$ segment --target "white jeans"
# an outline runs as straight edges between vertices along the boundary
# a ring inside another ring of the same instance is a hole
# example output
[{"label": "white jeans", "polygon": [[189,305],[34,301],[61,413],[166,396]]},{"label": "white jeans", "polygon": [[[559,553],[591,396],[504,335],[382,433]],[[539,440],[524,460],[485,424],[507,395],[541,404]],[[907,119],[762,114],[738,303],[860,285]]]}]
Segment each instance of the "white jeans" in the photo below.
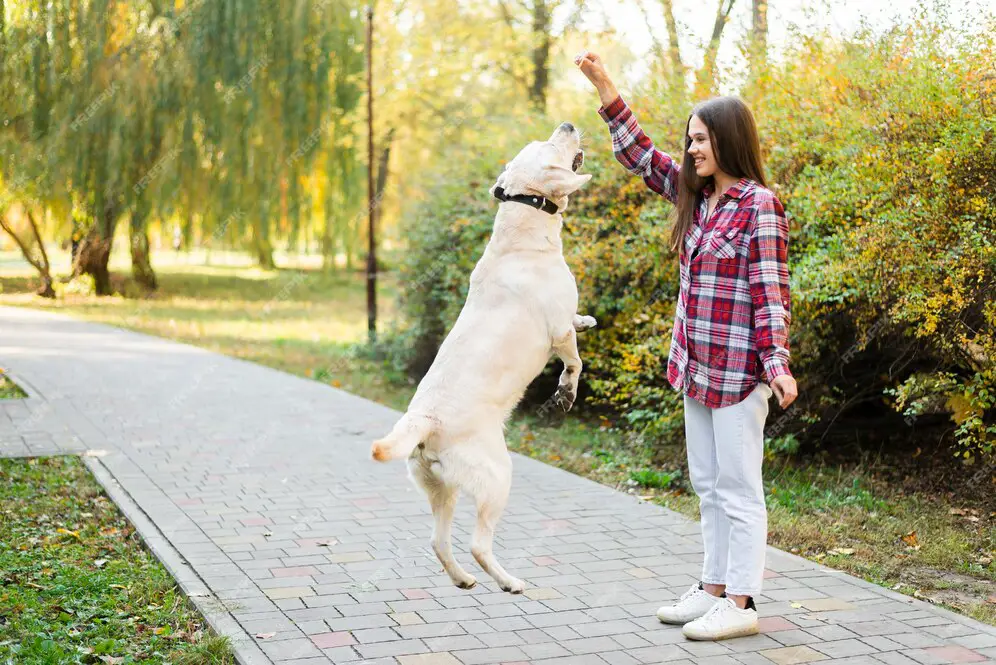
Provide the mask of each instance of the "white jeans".
[{"label": "white jeans", "polygon": [[704,546],[703,583],[726,584],[726,594],[755,595],[761,592],[765,561],[767,530],[767,515],[762,480],[763,430],[768,411],[768,400],[773,391],[766,383],[760,383],[741,403],[719,408],[709,408],[685,395],[684,400],[687,456],[691,483],[700,500],[701,528]]}]

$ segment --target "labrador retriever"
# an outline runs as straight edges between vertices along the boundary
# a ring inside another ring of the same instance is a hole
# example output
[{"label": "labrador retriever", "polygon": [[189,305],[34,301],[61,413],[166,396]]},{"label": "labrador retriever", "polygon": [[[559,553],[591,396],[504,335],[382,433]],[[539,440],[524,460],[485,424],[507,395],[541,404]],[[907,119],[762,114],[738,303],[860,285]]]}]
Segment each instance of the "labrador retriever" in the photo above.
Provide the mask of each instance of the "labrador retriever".
[{"label": "labrador retriever", "polygon": [[576,282],[563,256],[560,234],[568,198],[592,177],[576,173],[583,161],[579,131],[570,123],[562,123],[546,141],[531,141],[505,168],[489,191],[500,201],[490,241],[471,274],[468,299],[406,410],[387,436],[372,443],[371,458],[383,462],[408,456],[409,476],[428,496],[434,518],[432,547],[448,575],[459,588],[472,588],[477,582],[452,556],[451,525],[459,492],[467,493],[476,502],[477,518],[471,549],[474,558],[505,592],[522,593],[525,583],[506,572],[493,554],[493,532],[508,502],[513,467],[504,436],[504,424],[532,381],[554,353],[565,363],[552,403],[567,411],[575,401],[582,364],[578,351],[576,333],[596,325],[594,317],[577,315],[578,295]]}]

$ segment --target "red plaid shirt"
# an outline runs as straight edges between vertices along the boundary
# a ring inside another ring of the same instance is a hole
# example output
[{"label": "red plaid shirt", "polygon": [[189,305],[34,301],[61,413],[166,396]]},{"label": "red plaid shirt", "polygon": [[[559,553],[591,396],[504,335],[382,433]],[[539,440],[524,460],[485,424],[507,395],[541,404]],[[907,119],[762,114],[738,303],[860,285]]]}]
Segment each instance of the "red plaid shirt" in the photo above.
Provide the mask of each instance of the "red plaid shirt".
[{"label": "red plaid shirt", "polygon": [[[668,363],[668,380],[673,387],[706,406],[716,408],[739,403],[755,388],[759,380],[769,382],[779,375],[790,375],[788,341],[790,317],[789,276],[787,266],[788,223],[778,197],[754,181],[743,178],[720,196],[712,215],[707,221],[709,186],[702,192],[692,227],[684,239],[686,251],[679,257],[680,286]],[[640,176],[652,190],[674,203],[677,197],[680,166],[667,154],[656,148],[640,127],[632,111],[621,96],[597,111],[609,126],[615,157],[630,172]]]}]

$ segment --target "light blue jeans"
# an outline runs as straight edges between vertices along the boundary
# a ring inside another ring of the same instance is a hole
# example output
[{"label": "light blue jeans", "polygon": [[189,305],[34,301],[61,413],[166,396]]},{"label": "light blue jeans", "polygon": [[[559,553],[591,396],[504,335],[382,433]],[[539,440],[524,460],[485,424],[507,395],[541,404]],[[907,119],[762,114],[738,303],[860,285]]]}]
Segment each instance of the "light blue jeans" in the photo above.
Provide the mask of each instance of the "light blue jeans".
[{"label": "light blue jeans", "polygon": [[774,393],[766,383],[760,383],[741,403],[719,408],[709,408],[685,395],[684,400],[687,456],[691,483],[700,500],[701,528],[704,547],[702,583],[725,584],[727,595],[756,595],[761,592],[765,562],[767,534],[767,514],[762,481],[763,431],[768,412],[768,399]]}]

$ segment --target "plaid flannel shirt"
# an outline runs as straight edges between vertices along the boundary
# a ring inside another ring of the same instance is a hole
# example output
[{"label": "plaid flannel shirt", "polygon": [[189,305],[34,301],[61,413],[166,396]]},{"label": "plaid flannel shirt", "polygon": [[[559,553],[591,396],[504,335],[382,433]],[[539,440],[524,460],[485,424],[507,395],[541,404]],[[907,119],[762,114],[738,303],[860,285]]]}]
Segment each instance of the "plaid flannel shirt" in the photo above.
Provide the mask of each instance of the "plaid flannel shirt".
[{"label": "plaid flannel shirt", "polygon": [[[702,192],[692,227],[684,239],[686,251],[679,256],[680,288],[676,307],[667,373],[671,386],[708,407],[716,408],[736,404],[748,396],[760,380],[768,382],[781,375],[791,375],[789,368],[788,329],[790,322],[789,276],[787,266],[788,224],[781,202],[771,191],[745,177],[721,195],[711,216],[707,220],[709,187]],[[615,157],[629,172],[641,176],[649,188],[674,203],[677,196],[680,165],[656,147],[640,127],[632,111],[621,96],[597,110],[610,129]]]}]

